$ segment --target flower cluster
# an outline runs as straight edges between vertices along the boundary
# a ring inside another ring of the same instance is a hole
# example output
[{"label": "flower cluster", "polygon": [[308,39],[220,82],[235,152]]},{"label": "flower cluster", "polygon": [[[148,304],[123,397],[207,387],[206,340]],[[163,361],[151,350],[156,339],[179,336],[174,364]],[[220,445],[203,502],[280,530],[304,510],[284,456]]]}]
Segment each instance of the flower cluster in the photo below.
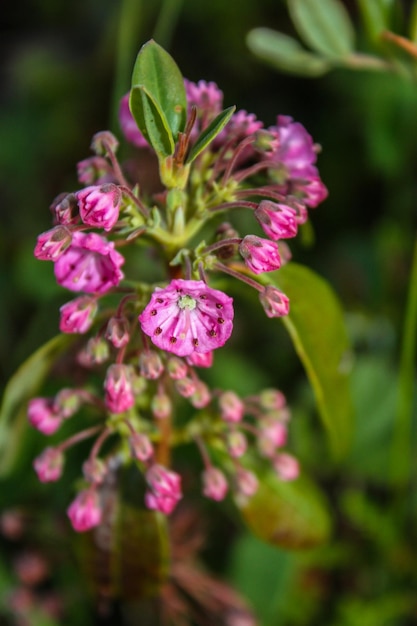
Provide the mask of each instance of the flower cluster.
[{"label": "flower cluster", "polygon": [[[136,153],[123,165],[116,156],[118,141],[109,131],[96,134],[91,145],[95,155],[77,164],[81,189],[58,196],[51,206],[54,227],[39,236],[34,252],[37,259],[52,261],[57,284],[79,295],[61,306],[59,327],[62,333],[81,335],[71,369],[83,371],[84,386],[62,389],[54,398],[33,398],[28,405],[29,422],[45,435],[53,435],[65,421],[81,410],[100,418],[55,446],[48,446],[33,464],[41,482],[59,480],[64,467],[65,453],[72,445],[89,437],[96,438],[83,468],[85,486],[68,508],[69,517],[76,531],[84,531],[100,524],[102,517],[101,488],[113,458],[138,465],[146,483],[144,502],[147,507],[169,515],[182,497],[181,476],[170,467],[170,449],[180,443],[194,441],[202,456],[202,494],[216,501],[224,499],[229,490],[238,498],[252,497],[259,481],[251,464],[254,454],[270,464],[282,480],[292,480],[299,474],[296,458],[281,450],[286,445],[289,411],[281,392],[270,390],[243,399],[231,390],[210,389],[197,370],[213,366],[213,352],[226,344],[232,334],[235,313],[232,298],[219,289],[219,277],[227,275],[256,291],[267,317],[281,317],[289,313],[289,299],[268,279],[268,273],[279,269],[291,256],[285,240],[295,237],[299,226],[308,219],[308,210],[316,206],[328,195],[315,166],[318,148],[302,125],[285,116],[278,116],[276,125],[268,128],[247,111],[237,111],[193,162],[178,185],[151,187],[136,167]],[[197,138],[221,111],[223,94],[214,83],[185,81],[189,122],[181,140],[182,160]],[[152,150],[130,114],[128,93],[120,103],[120,124],[125,137],[140,154]],[[232,218],[243,210],[253,214],[253,232],[240,234]],[[198,237],[204,227],[204,241]]]}]

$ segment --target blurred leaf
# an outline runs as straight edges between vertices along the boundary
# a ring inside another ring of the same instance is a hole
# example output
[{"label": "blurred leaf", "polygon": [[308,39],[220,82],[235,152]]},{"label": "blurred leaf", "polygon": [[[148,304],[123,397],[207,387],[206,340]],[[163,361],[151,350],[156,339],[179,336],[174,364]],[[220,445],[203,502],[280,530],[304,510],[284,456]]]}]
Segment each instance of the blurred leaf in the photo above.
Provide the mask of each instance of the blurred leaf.
[{"label": "blurred leaf", "polygon": [[417,44],[417,0],[415,0],[413,5],[412,8],[409,23],[409,34],[411,41]]},{"label": "blurred leaf", "polygon": [[219,114],[200,135],[197,139],[191,150],[189,155],[186,160],[186,163],[191,163],[209,144],[223,129],[229,121],[236,109],[235,105],[226,109]]},{"label": "blurred leaf", "polygon": [[271,274],[273,281],[290,299],[290,314],[283,318],[283,322],[289,332],[297,352],[305,368],[315,393],[317,403],[323,423],[328,433],[334,455],[339,458],[347,452],[351,442],[353,415],[353,408],[349,386],[350,356],[350,347],[341,307],[335,294],[327,282],[308,268],[290,262],[278,271]]},{"label": "blurred leaf", "polygon": [[354,49],[354,29],[348,14],[343,4],[338,0],[288,0],[288,5],[291,16],[297,30],[306,43],[318,52],[330,57],[337,58],[348,56]]},{"label": "blurred leaf", "polygon": [[247,37],[247,45],[253,53],[262,59],[276,67],[280,70],[301,75],[314,77],[322,75],[328,71],[331,67],[327,60],[321,58],[303,49],[299,42],[291,37],[279,32],[266,28],[257,28],[250,31]]},{"label": "blurred leaf", "polygon": [[331,529],[331,519],[329,510],[322,494],[316,485],[305,476],[301,476],[294,481],[286,482],[279,479],[275,473],[271,472],[259,478],[259,487],[255,495],[244,502],[236,502],[246,523],[253,533],[265,541],[275,546],[290,549],[303,549],[315,547],[328,540]]},{"label": "blurred leaf", "polygon": [[364,25],[369,36],[373,40],[378,40],[381,33],[386,30],[390,30],[390,21],[389,19],[390,15],[389,8],[384,0],[358,0],[358,3]]},{"label": "blurred leaf", "polygon": [[34,396],[53,366],[56,359],[74,340],[74,335],[60,334],[41,347],[22,364],[7,384],[3,397],[0,412],[0,476],[5,476],[11,471],[18,454],[23,438],[22,430],[26,424],[26,406],[29,399]]},{"label": "blurred leaf", "polygon": [[179,69],[172,57],[161,47],[155,41],[151,40],[142,47],[137,57],[132,76],[132,87],[130,99],[130,105],[132,113],[140,130],[158,154],[165,157],[174,153],[174,145],[180,131],[185,129],[187,104],[183,78]]}]

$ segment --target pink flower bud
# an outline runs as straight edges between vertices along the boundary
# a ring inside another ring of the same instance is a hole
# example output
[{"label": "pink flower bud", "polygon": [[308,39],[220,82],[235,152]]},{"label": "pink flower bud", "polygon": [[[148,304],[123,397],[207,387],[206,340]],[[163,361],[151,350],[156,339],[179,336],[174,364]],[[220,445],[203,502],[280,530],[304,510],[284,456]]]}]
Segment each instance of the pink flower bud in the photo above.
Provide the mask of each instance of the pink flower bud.
[{"label": "pink flower bud", "polygon": [[245,405],[235,392],[231,391],[227,391],[220,394],[219,399],[220,416],[223,420],[227,422],[232,423],[240,422],[244,416],[245,410]]},{"label": "pink flower bud", "polygon": [[132,451],[133,456],[140,461],[144,462],[148,460],[152,457],[153,453],[153,447],[151,442],[148,436],[142,433],[135,433],[131,435],[129,440]]},{"label": "pink flower bud", "polygon": [[275,458],[273,462],[274,468],[281,480],[286,481],[291,481],[295,479],[299,476],[300,471],[299,464],[298,460],[293,456],[287,453],[279,453]]},{"label": "pink flower bud", "polygon": [[78,223],[79,219],[78,203],[75,194],[63,193],[56,197],[50,207],[50,209],[54,219],[54,223],[62,225],[72,225]]},{"label": "pink flower bud", "polygon": [[276,317],[281,317],[287,315],[289,312],[289,300],[287,296],[277,288],[271,285],[267,285],[262,292],[259,293],[259,298],[267,316],[271,318]]},{"label": "pink flower bud", "polygon": [[170,417],[172,413],[172,403],[170,398],[167,394],[162,392],[158,392],[152,399],[151,404],[151,409],[152,413],[156,419],[166,419]]},{"label": "pink flower bud", "polygon": [[247,267],[256,274],[277,270],[281,266],[281,261],[277,244],[271,241],[252,235],[247,235],[242,241],[239,247],[239,251],[243,258]]},{"label": "pink flower bud", "polygon": [[181,489],[181,478],[177,473],[173,472],[158,464],[153,464],[146,474],[146,479],[151,490],[145,494],[145,503],[148,508],[152,510],[157,510],[165,514],[171,513],[182,496]]},{"label": "pink flower bud", "polygon": [[95,156],[83,160],[77,163],[77,171],[78,181],[82,184],[86,185],[103,184],[110,182],[114,179],[114,175],[112,174],[112,170],[107,160],[103,157]]},{"label": "pink flower bud", "polygon": [[135,397],[133,393],[131,381],[132,371],[131,366],[123,364],[113,364],[108,368],[104,384],[105,394],[105,402],[107,407],[111,413],[122,413],[134,406],[135,401]]},{"label": "pink flower bud", "polygon": [[187,375],[188,368],[185,362],[180,358],[174,356],[170,356],[167,362],[167,371],[171,379],[176,380],[183,378]]},{"label": "pink flower bud", "polygon": [[283,393],[275,389],[264,389],[259,395],[259,399],[261,408],[268,410],[278,410],[282,408],[286,405],[286,399]]},{"label": "pink flower bud", "polygon": [[107,327],[105,335],[106,339],[110,341],[115,348],[121,348],[127,345],[130,339],[129,329],[129,325],[128,320],[124,317],[112,317],[109,321]]},{"label": "pink flower bud", "polygon": [[35,398],[29,401],[28,408],[28,417],[30,424],[46,435],[51,435],[57,431],[62,422],[61,417],[57,412],[55,406],[54,399],[50,398]]},{"label": "pink flower bud", "polygon": [[72,239],[72,235],[70,230],[64,226],[59,225],[50,230],[47,231],[38,236],[36,245],[34,251],[34,256],[39,260],[45,260],[56,261],[68,248],[71,244]]},{"label": "pink flower bud", "polygon": [[227,433],[226,439],[226,443],[229,454],[234,458],[239,458],[244,455],[247,449],[247,440],[244,434],[237,430],[232,430]]},{"label": "pink flower bud", "polygon": [[99,131],[93,136],[90,148],[98,155],[104,156],[108,155],[109,149],[112,153],[116,152],[119,145],[119,142],[115,135],[109,131]]},{"label": "pink flower bud", "polygon": [[84,367],[91,367],[105,363],[109,359],[110,353],[109,346],[105,339],[99,336],[96,336],[89,339],[85,347],[78,355],[78,362]]},{"label": "pink flower bud", "polygon": [[123,96],[120,102],[119,113],[119,121],[121,129],[127,141],[140,148],[149,147],[149,144],[140,131],[130,111],[129,104],[130,92],[129,92]]},{"label": "pink flower bud", "polygon": [[54,400],[54,406],[56,410],[59,414],[61,418],[66,419],[71,417],[77,412],[81,405],[82,399],[81,401],[80,391],[72,389],[66,388],[58,392]]},{"label": "pink flower bud", "polygon": [[203,485],[203,495],[215,501],[220,501],[224,499],[228,490],[228,483],[223,472],[217,468],[211,467],[205,470],[202,475]]},{"label": "pink flower bud", "polygon": [[278,203],[267,200],[262,200],[254,213],[255,217],[267,236],[274,240],[293,237],[297,235],[298,225],[296,215],[296,211],[290,206],[282,203]]},{"label": "pink flower bud", "polygon": [[259,484],[257,477],[254,473],[241,467],[239,467],[235,477],[236,483],[236,487],[238,494],[245,497],[249,497],[253,496],[256,492],[258,488]]},{"label": "pink flower bud", "polygon": [[233,324],[233,313],[232,298],[221,292],[210,288],[202,281],[176,279],[164,288],[156,288],[149,303],[139,317],[143,333],[149,335],[154,344],[163,350],[173,353],[179,356],[188,356],[194,352],[205,353],[223,345],[231,335]]},{"label": "pink flower bud", "polygon": [[146,379],[150,380],[154,380],[160,377],[164,369],[162,361],[159,355],[156,351],[152,350],[144,350],[139,357],[139,367],[141,375]]},{"label": "pink flower bud", "polygon": [[88,458],[83,464],[82,468],[84,477],[86,481],[92,483],[96,485],[102,484],[103,481],[107,473],[107,468],[105,463],[99,458],[95,457],[96,458]]},{"label": "pink flower bud", "polygon": [[213,351],[205,353],[200,353],[194,352],[188,356],[186,358],[187,363],[192,366],[196,367],[205,368],[210,368],[213,363]]},{"label": "pink flower bud", "polygon": [[81,532],[87,531],[101,523],[102,513],[99,497],[95,489],[91,488],[80,492],[67,510],[67,512],[74,530]]},{"label": "pink flower bud", "polygon": [[72,291],[83,291],[89,293],[102,294],[117,286],[123,277],[120,267],[124,262],[123,256],[114,249],[114,242],[110,242],[95,233],[74,232],[71,245],[60,255],[54,266],[55,274],[58,284]]},{"label": "pink flower bud", "polygon": [[82,334],[87,332],[90,328],[93,322],[98,309],[97,303],[96,299],[88,296],[81,296],[69,302],[68,302],[60,307],[60,318],[59,327],[62,333],[77,333]]},{"label": "pink flower bud", "polygon": [[193,407],[200,409],[206,407],[210,403],[211,399],[211,394],[209,389],[207,385],[203,381],[197,380],[195,383],[195,388],[193,393],[190,397],[190,401]]},{"label": "pink flower bud", "polygon": [[189,377],[183,377],[185,378],[175,381],[175,387],[177,391],[182,397],[187,398],[192,397],[196,390],[196,381]]},{"label": "pink flower bud", "polygon": [[79,210],[82,221],[86,224],[98,228],[102,228],[106,231],[110,231],[118,220],[121,202],[121,192],[119,188],[111,182],[101,186],[90,186],[76,193],[79,205]]},{"label": "pink flower bud", "polygon": [[60,450],[48,446],[34,461],[33,466],[40,482],[51,482],[56,481],[61,477],[64,463],[64,456]]},{"label": "pink flower bud", "polygon": [[262,455],[271,458],[275,455],[276,449],[277,447],[281,447],[285,445],[287,440],[287,428],[281,421],[270,419],[266,419],[261,422],[260,434],[257,441],[258,449]]}]

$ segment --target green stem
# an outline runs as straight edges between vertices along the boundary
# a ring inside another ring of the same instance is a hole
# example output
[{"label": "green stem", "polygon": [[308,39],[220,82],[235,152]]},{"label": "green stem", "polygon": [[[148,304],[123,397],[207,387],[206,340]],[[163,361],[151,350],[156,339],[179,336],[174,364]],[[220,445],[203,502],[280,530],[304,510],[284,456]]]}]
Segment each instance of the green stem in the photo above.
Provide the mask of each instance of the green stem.
[{"label": "green stem", "polygon": [[164,0],[162,5],[154,31],[154,35],[153,36],[156,41],[166,49],[170,47],[172,37],[178,18],[181,8],[182,0]]},{"label": "green stem", "polygon": [[417,238],[416,238],[414,250],[404,322],[400,361],[398,395],[397,414],[393,440],[391,477],[394,485],[401,488],[406,486],[411,474],[411,438],[415,372],[414,367],[417,343]]}]

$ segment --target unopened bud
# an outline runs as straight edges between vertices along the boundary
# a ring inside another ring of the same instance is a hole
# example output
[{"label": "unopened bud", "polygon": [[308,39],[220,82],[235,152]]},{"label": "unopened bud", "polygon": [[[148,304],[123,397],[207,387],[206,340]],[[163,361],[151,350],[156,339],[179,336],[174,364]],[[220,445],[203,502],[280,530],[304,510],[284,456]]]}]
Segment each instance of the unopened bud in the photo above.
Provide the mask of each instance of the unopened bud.
[{"label": "unopened bud", "polygon": [[50,230],[47,231],[38,236],[36,245],[34,251],[34,256],[39,260],[45,260],[56,261],[70,245],[72,240],[72,235],[70,230],[64,226],[59,225]]},{"label": "unopened bud", "polygon": [[165,392],[159,392],[153,396],[151,403],[151,410],[153,414],[156,419],[166,419],[170,417],[172,413],[172,403],[170,398]]},{"label": "unopened bud", "polygon": [[271,285],[267,285],[262,292],[259,293],[259,298],[267,316],[271,318],[286,316],[289,312],[289,299],[285,294],[275,287]]},{"label": "unopened bud", "polygon": [[115,136],[109,131],[100,131],[94,135],[91,144],[91,149],[99,156],[106,156],[110,150],[111,152],[115,153],[118,147],[119,142]]},{"label": "unopened bud", "polygon": [[209,498],[216,501],[220,501],[224,499],[228,490],[228,482],[223,472],[217,468],[211,467],[204,471],[202,475],[203,485],[203,494]]},{"label": "unopened bud", "polygon": [[150,380],[154,380],[158,378],[163,373],[164,367],[161,359],[159,355],[156,351],[152,350],[145,350],[140,354],[139,361],[139,366],[141,375],[145,378]]},{"label": "unopened bud", "polygon": [[238,396],[235,392],[231,391],[222,392],[219,398],[219,402],[220,414],[222,419],[227,422],[235,423],[240,421],[243,417],[245,411],[245,407],[243,402]]},{"label": "unopened bud", "polygon": [[181,396],[185,398],[189,398],[195,393],[196,389],[196,382],[192,379],[188,377],[185,377],[176,381],[175,384],[176,389]]},{"label": "unopened bud", "polygon": [[85,461],[82,467],[84,477],[87,482],[97,485],[102,484],[103,481],[107,472],[107,468],[104,462],[100,458],[94,457],[96,458],[90,458]]},{"label": "unopened bud", "polygon": [[246,452],[247,448],[247,440],[244,434],[237,430],[232,430],[227,433],[226,438],[226,443],[229,454],[234,458],[240,458]]},{"label": "unopened bud", "polygon": [[273,465],[275,470],[281,480],[286,481],[290,481],[294,480],[298,477],[300,472],[299,463],[297,459],[293,456],[287,453],[280,453],[274,458]]},{"label": "unopened bud", "polygon": [[129,325],[128,320],[124,317],[112,317],[109,321],[107,327],[105,335],[106,339],[112,343],[114,347],[121,348],[128,344],[130,339],[129,330]]},{"label": "unopened bud", "polygon": [[62,193],[56,197],[50,207],[50,208],[55,224],[66,225],[70,225],[77,224],[79,220],[78,202],[74,193]]},{"label": "unopened bud", "polygon": [[190,401],[193,407],[200,409],[206,407],[210,403],[211,399],[211,394],[209,389],[207,385],[202,381],[199,380],[195,382],[195,389],[193,393],[190,397]]},{"label": "unopened bud", "polygon": [[167,371],[169,375],[173,380],[177,380],[185,377],[187,373],[188,368],[185,362],[181,358],[174,356],[170,356],[167,362]]},{"label": "unopened bud", "polygon": [[142,433],[133,433],[129,439],[130,444],[133,456],[140,461],[144,462],[151,458],[153,454],[153,447],[151,442],[148,436]]},{"label": "unopened bud", "polygon": [[68,388],[60,390],[56,396],[55,395],[54,405],[57,411],[60,415],[64,419],[72,417],[78,410],[80,408],[82,400],[81,401],[80,391]]},{"label": "unopened bud", "polygon": [[64,455],[57,448],[48,447],[33,461],[33,466],[40,482],[51,482],[56,481],[61,477],[64,463]]}]

